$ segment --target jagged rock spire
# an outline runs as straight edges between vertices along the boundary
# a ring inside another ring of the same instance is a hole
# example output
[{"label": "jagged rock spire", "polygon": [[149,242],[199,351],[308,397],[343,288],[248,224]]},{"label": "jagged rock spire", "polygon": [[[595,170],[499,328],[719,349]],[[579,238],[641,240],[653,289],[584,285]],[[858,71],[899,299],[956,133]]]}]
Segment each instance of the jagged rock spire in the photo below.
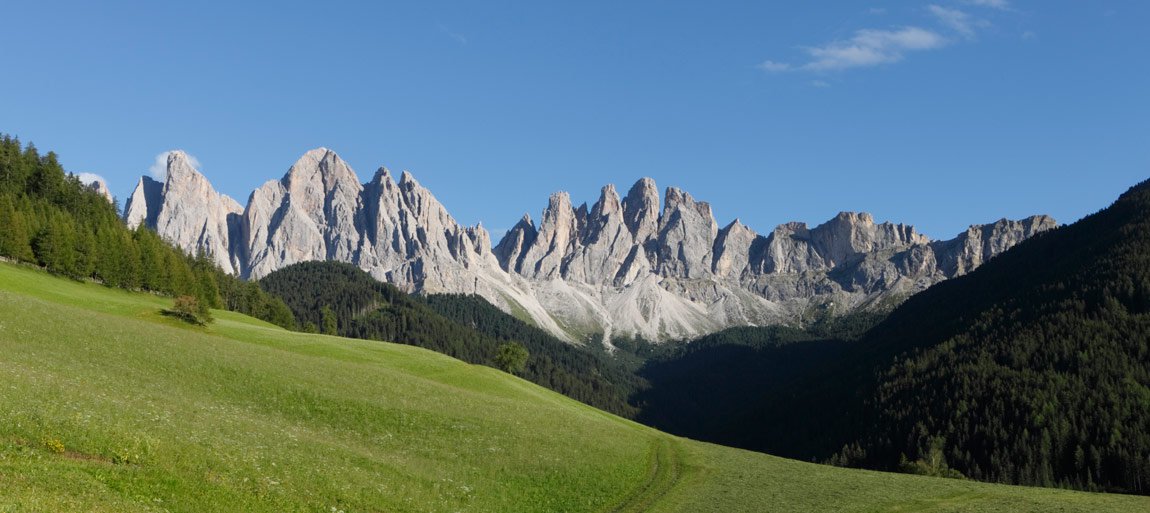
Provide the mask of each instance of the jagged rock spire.
[{"label": "jagged rock spire", "polygon": [[154,230],[167,240],[193,253],[202,251],[224,270],[234,274],[238,271],[237,262],[232,256],[232,244],[239,231],[239,216],[243,209],[234,199],[218,193],[201,173],[193,167],[187,154],[179,149],[167,153],[165,179],[162,183],[146,176],[142,177],[125,206],[124,215],[130,229],[142,224]]}]

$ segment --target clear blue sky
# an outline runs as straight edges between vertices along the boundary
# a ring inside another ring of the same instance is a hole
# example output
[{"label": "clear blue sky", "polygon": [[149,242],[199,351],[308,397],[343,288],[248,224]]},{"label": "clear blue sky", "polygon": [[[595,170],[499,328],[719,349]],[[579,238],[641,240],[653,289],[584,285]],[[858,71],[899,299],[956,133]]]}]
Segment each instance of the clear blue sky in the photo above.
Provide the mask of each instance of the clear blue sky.
[{"label": "clear blue sky", "polygon": [[1150,1],[927,0],[911,2],[645,2],[411,2],[407,3],[267,2],[262,6],[201,2],[11,2],[3,7],[4,74],[0,79],[0,130],[59,153],[69,171],[103,174],[121,200],[162,151],[181,148],[195,156],[217,188],[245,203],[251,189],[282,174],[306,150],[324,145],[339,152],[366,182],[378,166],[411,170],[462,222],[506,230],[526,211],[538,218],[550,191],[569,190],[576,202],[596,200],[601,185],[614,182],[624,192],[638,177],[651,176],[663,187],[674,184],[713,204],[720,225],[738,217],[761,233],[791,219],[819,224],[841,210],[871,211],[878,219],[910,223],[934,238],[949,238],[970,224],[1046,212],[1067,223],[1106,205],[1128,187],[1150,175]]}]

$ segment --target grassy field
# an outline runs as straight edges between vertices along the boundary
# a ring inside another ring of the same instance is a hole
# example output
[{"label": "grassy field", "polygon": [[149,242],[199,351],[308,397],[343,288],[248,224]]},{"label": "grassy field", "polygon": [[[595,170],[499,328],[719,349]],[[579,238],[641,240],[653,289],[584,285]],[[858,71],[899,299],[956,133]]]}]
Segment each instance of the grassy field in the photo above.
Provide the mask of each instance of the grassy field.
[{"label": "grassy field", "polygon": [[0,263],[0,511],[166,511],[369,512],[722,511],[1150,511],[1150,498],[1003,486],[819,466],[677,438],[601,412],[511,376],[414,347],[293,333],[229,312],[216,312],[217,322],[206,328],[192,327],[158,314],[171,300],[58,279],[30,269]]}]

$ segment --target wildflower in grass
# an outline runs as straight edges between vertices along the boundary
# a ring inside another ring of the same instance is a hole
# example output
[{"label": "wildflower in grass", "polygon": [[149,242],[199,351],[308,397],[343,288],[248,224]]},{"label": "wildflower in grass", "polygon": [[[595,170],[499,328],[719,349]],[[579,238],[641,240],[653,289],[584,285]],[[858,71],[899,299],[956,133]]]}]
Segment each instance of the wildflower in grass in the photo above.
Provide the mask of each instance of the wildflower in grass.
[{"label": "wildflower in grass", "polygon": [[57,454],[63,454],[65,451],[65,447],[63,443],[58,439],[50,437],[45,437],[42,442],[45,447],[50,451]]}]

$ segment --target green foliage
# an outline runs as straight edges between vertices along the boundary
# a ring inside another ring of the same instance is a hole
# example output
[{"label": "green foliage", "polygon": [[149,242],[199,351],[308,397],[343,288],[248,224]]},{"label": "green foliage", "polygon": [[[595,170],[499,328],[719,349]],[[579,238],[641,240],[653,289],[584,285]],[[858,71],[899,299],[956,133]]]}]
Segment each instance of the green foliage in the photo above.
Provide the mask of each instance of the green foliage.
[{"label": "green foliage", "polygon": [[23,262],[31,262],[35,257],[31,247],[31,237],[25,213],[14,206],[14,196],[0,193],[0,227],[4,227],[0,232],[0,255],[4,256],[13,260]]},{"label": "green foliage", "polygon": [[201,325],[205,325],[209,323],[213,320],[209,307],[203,302],[192,296],[184,295],[176,298],[172,308],[163,310],[166,315],[173,316],[192,324]]},{"label": "green foliage", "polygon": [[[684,344],[673,345],[653,355],[637,372],[650,383],[650,387],[638,393],[634,401],[643,406],[637,420],[669,432],[697,439],[732,445],[746,444],[746,440],[740,438],[743,419],[758,407],[758,398],[820,366],[843,351],[847,343],[837,339],[823,339],[818,335],[792,327],[734,327]],[[823,335],[840,333],[828,329]],[[758,433],[761,426],[748,427]]]},{"label": "green foliage", "polygon": [[520,343],[511,342],[500,345],[494,360],[495,364],[501,369],[508,373],[515,374],[521,373],[524,369],[529,357],[528,351]]},{"label": "green foliage", "polygon": [[320,310],[322,333],[329,335],[337,335],[338,331],[337,318],[335,312],[327,305],[323,305]]},{"label": "green foliage", "polygon": [[78,276],[76,264],[77,256],[75,245],[76,236],[74,223],[70,217],[58,212],[53,211],[31,243],[38,263],[50,272],[68,276]]},{"label": "green foliage", "polygon": [[960,479],[964,477],[961,473],[948,467],[944,453],[945,440],[940,437],[932,437],[930,441],[930,447],[925,457],[912,462],[907,460],[905,455],[900,456],[899,470],[906,473],[939,477],[956,478]]}]

